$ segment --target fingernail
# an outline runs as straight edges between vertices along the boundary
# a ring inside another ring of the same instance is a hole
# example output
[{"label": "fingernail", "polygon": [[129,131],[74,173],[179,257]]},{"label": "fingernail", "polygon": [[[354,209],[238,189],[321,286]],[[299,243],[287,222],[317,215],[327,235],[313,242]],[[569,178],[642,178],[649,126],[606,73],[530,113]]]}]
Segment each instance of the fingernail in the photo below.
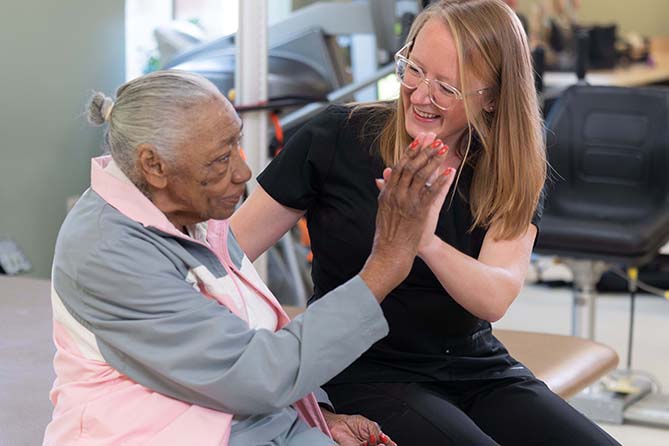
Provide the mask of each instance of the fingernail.
[{"label": "fingernail", "polygon": [[409,146],[410,149],[415,149],[418,145],[418,140],[416,139],[414,140],[413,140]]},{"label": "fingernail", "polygon": [[390,438],[386,435],[383,433],[381,433],[380,436],[380,440],[384,443],[388,443],[390,442]]},{"label": "fingernail", "polygon": [[436,148],[440,147],[443,143],[440,139],[437,139],[433,141],[431,145],[432,148]]},{"label": "fingernail", "polygon": [[443,173],[443,175],[447,176],[448,175],[455,171],[455,169],[451,167],[447,168]]},{"label": "fingernail", "polygon": [[439,155],[443,155],[447,153],[449,149],[448,145],[444,145],[437,153]]},{"label": "fingernail", "polygon": [[376,436],[373,434],[371,434],[370,437],[370,443],[374,445],[375,443],[376,445]]}]

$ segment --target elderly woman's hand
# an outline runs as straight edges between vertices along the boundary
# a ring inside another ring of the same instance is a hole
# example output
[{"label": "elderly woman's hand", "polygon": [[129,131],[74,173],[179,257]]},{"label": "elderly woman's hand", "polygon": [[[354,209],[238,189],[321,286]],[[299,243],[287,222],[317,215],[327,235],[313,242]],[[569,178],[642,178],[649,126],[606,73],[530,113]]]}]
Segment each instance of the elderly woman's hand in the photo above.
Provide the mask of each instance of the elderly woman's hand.
[{"label": "elderly woman's hand", "polygon": [[398,446],[388,436],[383,433],[378,425],[372,421],[360,415],[353,415],[335,414],[323,409],[323,414],[334,440],[341,446]]},{"label": "elderly woman's hand", "polygon": [[376,220],[376,230],[371,254],[360,274],[379,302],[408,275],[427,224],[430,209],[436,200],[444,196],[444,188],[448,187],[452,179],[437,172],[444,162],[445,154],[441,147],[422,147],[423,139],[434,139],[433,135],[422,135],[408,147],[399,162],[391,169],[384,170],[384,185],[378,199],[379,203]]}]

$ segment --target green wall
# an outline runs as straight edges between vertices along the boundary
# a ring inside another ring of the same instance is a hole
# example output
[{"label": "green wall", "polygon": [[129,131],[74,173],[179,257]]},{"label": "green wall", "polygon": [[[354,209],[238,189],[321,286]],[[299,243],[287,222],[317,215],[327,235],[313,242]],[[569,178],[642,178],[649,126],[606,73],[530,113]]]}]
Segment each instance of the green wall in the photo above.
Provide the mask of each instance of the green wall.
[{"label": "green wall", "polygon": [[15,239],[34,265],[33,276],[49,277],[55,238],[66,213],[66,197],[81,193],[88,186],[90,157],[100,153],[101,130],[88,126],[83,114],[85,102],[95,88],[110,93],[124,81],[124,0],[69,0],[60,2],[39,0],[3,2],[0,20],[0,235],[8,235]]}]

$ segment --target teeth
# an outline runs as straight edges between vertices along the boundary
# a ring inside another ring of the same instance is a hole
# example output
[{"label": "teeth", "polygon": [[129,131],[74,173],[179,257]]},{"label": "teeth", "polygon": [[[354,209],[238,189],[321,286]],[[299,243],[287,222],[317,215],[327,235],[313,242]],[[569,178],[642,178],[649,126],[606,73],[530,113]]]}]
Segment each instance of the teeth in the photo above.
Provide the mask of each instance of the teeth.
[{"label": "teeth", "polygon": [[426,113],[414,108],[415,112],[421,117],[428,119],[433,119],[438,117],[439,115],[432,114]]}]

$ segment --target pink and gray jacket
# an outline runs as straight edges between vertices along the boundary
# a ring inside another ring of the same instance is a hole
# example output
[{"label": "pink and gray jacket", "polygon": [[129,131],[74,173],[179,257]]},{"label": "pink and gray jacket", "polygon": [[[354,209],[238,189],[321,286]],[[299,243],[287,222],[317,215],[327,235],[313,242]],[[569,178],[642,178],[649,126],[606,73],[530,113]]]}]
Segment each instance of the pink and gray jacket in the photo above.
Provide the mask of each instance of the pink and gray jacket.
[{"label": "pink and gray jacket", "polygon": [[[117,169],[104,169],[110,157],[93,159],[91,185],[69,214],[58,235],[52,274],[56,380],[50,396],[54,406],[53,419],[46,429],[44,445],[147,446],[250,446],[260,444],[324,446],[333,444],[313,392],[338,373],[389,331],[378,303],[358,275],[311,306],[309,311],[290,321],[238,245],[226,221],[210,221],[198,224],[192,238],[182,233]],[[277,330],[251,329],[247,312],[249,293],[259,296],[276,312]]]}]

